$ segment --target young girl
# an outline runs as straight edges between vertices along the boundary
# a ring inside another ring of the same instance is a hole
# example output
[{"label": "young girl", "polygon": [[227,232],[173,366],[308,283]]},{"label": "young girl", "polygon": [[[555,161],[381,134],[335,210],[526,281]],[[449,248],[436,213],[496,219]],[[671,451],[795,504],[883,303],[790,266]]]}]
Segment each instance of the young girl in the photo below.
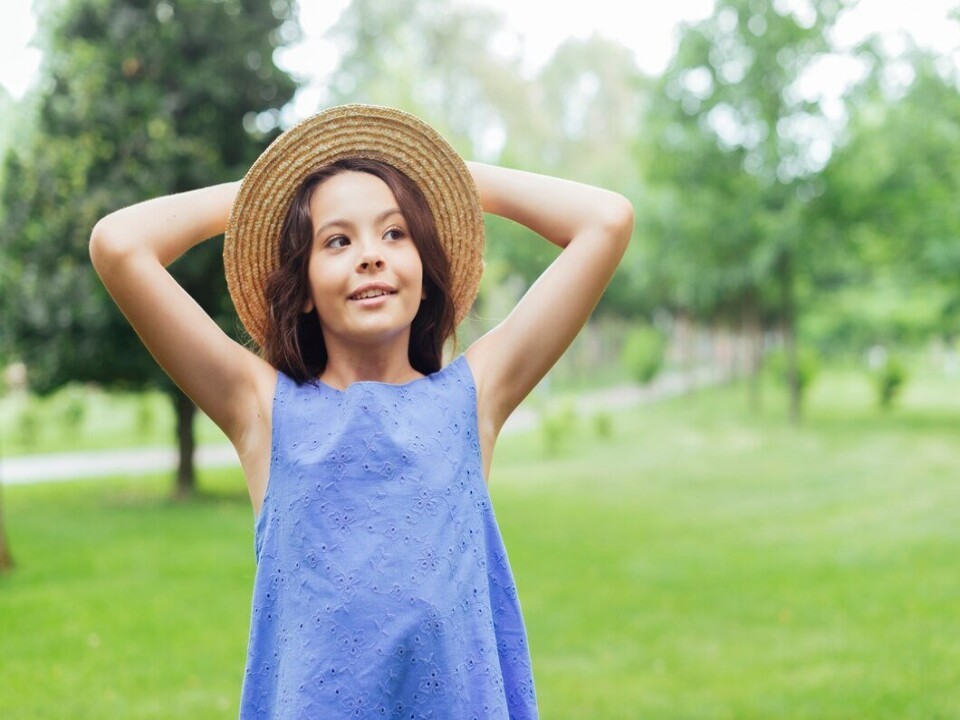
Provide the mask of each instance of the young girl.
[{"label": "young girl", "polygon": [[[228,436],[239,454],[255,515],[256,572],[240,718],[535,718],[537,713],[526,635],[513,580],[486,488],[494,444],[509,415],[564,352],[587,319],[620,261],[632,231],[632,207],[621,195],[568,181],[476,163],[465,164],[436,132],[413,116],[387,108],[353,105],[330,109],[294,127],[271,144],[240,183],[230,183],[144,202],[104,217],[93,230],[90,250],[94,266],[112,296],[163,369]],[[475,298],[482,266],[483,211],[520,222],[564,250],[502,322],[442,368],[442,350]],[[259,354],[231,341],[164,269],[199,241],[225,232],[225,267],[232,300]]]}]

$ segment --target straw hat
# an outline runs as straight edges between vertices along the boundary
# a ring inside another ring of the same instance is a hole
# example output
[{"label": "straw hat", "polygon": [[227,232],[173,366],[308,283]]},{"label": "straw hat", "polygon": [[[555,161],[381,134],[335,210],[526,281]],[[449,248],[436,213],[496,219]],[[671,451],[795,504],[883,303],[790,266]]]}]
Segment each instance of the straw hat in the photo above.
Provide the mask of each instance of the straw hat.
[{"label": "straw hat", "polygon": [[240,319],[250,336],[263,347],[268,325],[265,289],[268,276],[279,264],[279,238],[284,218],[300,182],[312,171],[346,157],[361,157],[384,161],[407,175],[423,192],[434,217],[440,240],[450,262],[452,295],[457,323],[464,319],[479,289],[484,241],[483,216],[478,191],[464,161],[433,128],[409,113],[386,107],[354,104],[330,108],[296,125],[277,138],[254,163],[242,181],[227,224],[224,246],[224,265],[228,289]]}]

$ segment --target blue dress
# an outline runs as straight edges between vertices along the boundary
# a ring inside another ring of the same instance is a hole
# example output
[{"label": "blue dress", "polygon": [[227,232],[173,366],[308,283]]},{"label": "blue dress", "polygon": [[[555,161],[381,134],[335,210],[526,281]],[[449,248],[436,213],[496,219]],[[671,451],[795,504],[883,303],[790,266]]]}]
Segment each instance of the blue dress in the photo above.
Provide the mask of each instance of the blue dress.
[{"label": "blue dress", "polygon": [[348,718],[524,720],[538,716],[526,634],[515,585],[483,477],[477,423],[476,389],[467,361],[462,355],[437,373],[402,385],[364,381],[340,391],[321,383],[298,385],[281,371],[274,396],[269,484],[260,514],[255,521],[256,576],[254,581],[249,641],[240,707],[240,719],[306,720]]}]

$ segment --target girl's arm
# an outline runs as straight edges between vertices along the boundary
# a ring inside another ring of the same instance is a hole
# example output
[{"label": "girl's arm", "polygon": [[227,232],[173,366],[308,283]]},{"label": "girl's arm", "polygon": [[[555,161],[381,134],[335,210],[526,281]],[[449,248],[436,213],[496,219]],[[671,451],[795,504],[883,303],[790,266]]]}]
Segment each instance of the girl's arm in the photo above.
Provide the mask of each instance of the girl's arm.
[{"label": "girl's arm", "polygon": [[466,353],[477,380],[478,399],[488,408],[490,427],[482,429],[496,436],[508,416],[556,362],[586,322],[605,289],[625,251],[633,230],[633,210],[630,202],[617,193],[567,180],[477,163],[467,163],[477,184],[484,211],[519,222],[564,250],[543,273],[502,323],[475,342]]},{"label": "girl's arm", "polygon": [[167,266],[189,249],[204,240],[224,232],[229,213],[240,183],[235,182],[149,200],[117,211],[101,219],[93,229],[89,248],[93,265],[108,291],[153,356],[168,375],[237,445],[251,412],[256,412],[254,381],[262,382],[264,361],[228,337],[166,270]]}]

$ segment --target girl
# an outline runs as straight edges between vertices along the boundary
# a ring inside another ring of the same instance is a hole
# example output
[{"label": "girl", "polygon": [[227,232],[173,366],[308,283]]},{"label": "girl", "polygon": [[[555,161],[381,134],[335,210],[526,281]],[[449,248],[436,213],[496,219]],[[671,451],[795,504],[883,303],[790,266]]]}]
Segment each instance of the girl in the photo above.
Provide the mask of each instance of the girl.
[{"label": "girl", "polygon": [[[573,182],[461,160],[437,133],[415,117],[389,108],[349,105],[325,111],[287,131],[264,152],[242,181],[151,200],[103,217],[91,233],[91,260],[108,290],[165,372],[221,427],[239,454],[255,515],[256,572],[240,718],[535,718],[537,713],[526,636],[515,587],[485,486],[495,443],[505,420],[569,346],[596,304],[624,252],[632,231],[632,207],[621,195]],[[520,222],[564,250],[502,322],[442,368],[441,352],[476,295],[482,265],[483,211]],[[258,354],[230,340],[164,269],[196,243],[224,232],[227,282],[241,321],[261,350]]]}]

